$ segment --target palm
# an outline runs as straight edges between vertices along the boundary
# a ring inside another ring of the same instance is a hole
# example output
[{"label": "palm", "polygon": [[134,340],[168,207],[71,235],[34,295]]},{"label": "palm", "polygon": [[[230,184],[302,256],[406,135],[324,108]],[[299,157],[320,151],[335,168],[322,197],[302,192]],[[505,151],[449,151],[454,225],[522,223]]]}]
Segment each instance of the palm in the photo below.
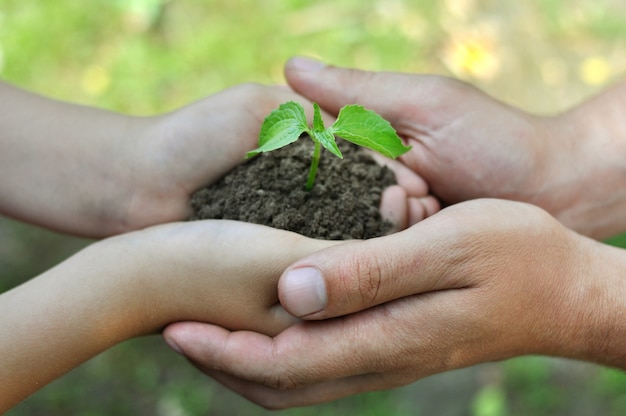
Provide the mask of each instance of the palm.
[{"label": "palm", "polygon": [[397,126],[399,131],[414,148],[402,158],[405,164],[429,183],[433,193],[449,204],[481,197],[496,197],[529,201],[538,185],[535,180],[541,177],[536,155],[543,142],[542,132],[538,127],[538,119],[496,101],[468,85],[451,80],[447,80],[431,101],[417,100],[408,120],[398,121]]}]

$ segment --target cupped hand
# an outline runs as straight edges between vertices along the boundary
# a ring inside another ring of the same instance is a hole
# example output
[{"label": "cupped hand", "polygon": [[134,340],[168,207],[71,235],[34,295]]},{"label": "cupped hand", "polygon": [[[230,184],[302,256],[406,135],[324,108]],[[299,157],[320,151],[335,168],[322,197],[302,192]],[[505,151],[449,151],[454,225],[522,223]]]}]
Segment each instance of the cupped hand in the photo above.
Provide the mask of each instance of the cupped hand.
[{"label": "cupped hand", "polygon": [[625,268],[624,253],[573,233],[541,209],[528,204],[498,200],[477,200],[453,205],[402,232],[372,240],[348,242],[319,251],[290,265],[279,281],[280,302],[290,313],[308,319],[273,338],[246,331],[232,332],[209,324],[181,323],[168,327],[163,335],[203,371],[250,400],[268,408],[281,408],[320,403],[360,392],[400,386],[429,375],[478,363],[527,354],[549,354],[624,365],[620,331],[610,330],[625,312],[611,307],[620,304],[626,286],[620,276]]},{"label": "cupped hand", "polygon": [[287,81],[294,90],[310,100],[318,102],[322,108],[335,115],[343,105],[360,104],[377,112],[390,121],[412,150],[400,158],[411,170],[426,180],[432,193],[446,205],[476,198],[501,198],[533,203],[545,209],[575,230],[585,228],[586,224],[574,223],[567,213],[581,197],[580,190],[586,187],[580,179],[586,175],[592,177],[589,164],[583,156],[594,152],[582,144],[572,120],[555,117],[538,117],[512,107],[493,98],[464,82],[440,76],[406,74],[387,72],[372,72],[328,66],[305,58],[295,58],[287,63],[285,70]]},{"label": "cupped hand", "polygon": [[[189,199],[193,192],[217,180],[235,166],[243,162],[246,152],[257,146],[259,130],[264,118],[282,103],[291,100],[302,102],[308,112],[312,114],[312,105],[285,86],[270,87],[253,84],[244,84],[221,92],[198,102],[168,114],[150,119],[137,141],[128,141],[131,148],[128,160],[132,166],[130,179],[132,195],[124,195],[124,201],[117,205],[124,206],[122,226],[127,229],[135,229],[154,224],[184,219],[189,215]],[[381,206],[384,216],[395,224],[397,229],[403,229],[440,209],[438,201],[428,194],[428,187],[422,179],[396,161],[380,161],[394,170],[398,179],[398,185],[385,190]]]},{"label": "cupped hand", "polygon": [[120,217],[124,219],[121,223],[122,229],[114,232],[130,230],[161,223],[186,219],[190,213],[189,199],[193,192],[217,180],[235,166],[243,162],[246,152],[256,147],[260,128],[265,116],[282,102],[293,100],[305,103],[305,99],[285,87],[272,87],[253,84],[243,84],[225,90],[167,114],[148,118],[143,129],[135,140],[130,140],[123,153],[127,155],[128,164],[132,165],[129,191],[132,195],[122,194],[118,205],[123,207]]}]

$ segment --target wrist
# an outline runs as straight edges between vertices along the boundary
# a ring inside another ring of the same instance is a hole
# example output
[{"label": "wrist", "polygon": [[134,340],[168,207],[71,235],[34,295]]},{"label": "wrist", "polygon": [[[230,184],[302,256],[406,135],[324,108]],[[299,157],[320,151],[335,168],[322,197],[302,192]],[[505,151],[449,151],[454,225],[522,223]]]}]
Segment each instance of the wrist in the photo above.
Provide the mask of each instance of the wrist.
[{"label": "wrist", "polygon": [[601,364],[626,369],[626,251],[587,239],[582,239],[582,249],[578,251],[578,266],[570,274],[580,276],[568,290],[568,302],[564,305],[566,312],[562,331],[567,334],[560,339],[560,355],[567,357]]},{"label": "wrist", "polygon": [[128,203],[129,178],[136,168],[133,158],[132,147],[134,139],[145,126],[145,119],[47,98],[0,83],[0,110],[9,115],[0,119],[0,150],[0,174],[4,179],[0,184],[0,212],[17,219],[63,232],[92,237],[109,235],[120,229],[124,229],[124,211]]},{"label": "wrist", "polygon": [[591,357],[592,360],[603,364],[620,368],[626,371],[626,250],[608,246],[604,246],[607,256],[607,260],[613,264],[612,273],[608,277],[602,305],[599,309],[599,329],[595,331],[593,339],[601,340],[598,350],[592,350],[596,355]]},{"label": "wrist", "polygon": [[626,178],[626,114],[621,114],[622,109],[626,104],[626,83],[621,86],[623,98],[618,95],[619,91],[611,90],[563,114],[541,121],[546,135],[545,144],[549,161],[546,166],[545,183],[537,196],[537,203],[547,210],[568,227],[584,235],[597,239],[604,239],[626,230]]}]

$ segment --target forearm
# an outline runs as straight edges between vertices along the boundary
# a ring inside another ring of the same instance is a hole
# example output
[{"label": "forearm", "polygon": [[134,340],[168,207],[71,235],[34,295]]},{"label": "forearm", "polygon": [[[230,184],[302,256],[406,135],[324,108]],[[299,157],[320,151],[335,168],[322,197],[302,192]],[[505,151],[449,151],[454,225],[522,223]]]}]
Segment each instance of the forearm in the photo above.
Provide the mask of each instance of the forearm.
[{"label": "forearm", "polygon": [[125,199],[123,192],[125,183],[119,179],[133,167],[128,160],[129,139],[143,126],[144,120],[93,108],[53,100],[30,93],[0,82],[0,198],[0,212],[18,219],[55,229],[81,234],[98,235],[120,216],[115,207],[116,198]]},{"label": "forearm", "polygon": [[282,271],[296,259],[336,242],[307,239],[297,234],[252,224],[221,220],[166,224],[106,239],[93,244],[51,270],[0,296],[0,327],[4,329],[0,342],[0,409],[7,408],[79,364],[123,340],[160,331],[165,325],[178,321],[196,321],[213,323],[232,330],[250,330],[275,335],[296,321],[278,306],[277,282]]},{"label": "forearm", "polygon": [[[552,195],[552,203],[545,207],[567,225],[579,232],[597,239],[602,239],[626,231],[626,81],[622,81],[590,100],[551,120],[551,128],[552,138],[561,136],[564,140],[553,140],[551,151],[553,162],[550,172],[556,177],[567,178],[544,190]],[[562,170],[568,170],[568,174],[563,174]]]},{"label": "forearm", "polygon": [[118,258],[105,263],[97,250],[87,249],[43,274],[0,296],[0,325],[3,329],[3,335],[0,339],[0,366],[2,373],[0,380],[0,413],[6,410],[59,376],[115,344],[136,334],[140,330],[136,326],[141,319],[134,307],[139,299],[126,296],[130,287],[126,274],[119,273],[125,260]]}]

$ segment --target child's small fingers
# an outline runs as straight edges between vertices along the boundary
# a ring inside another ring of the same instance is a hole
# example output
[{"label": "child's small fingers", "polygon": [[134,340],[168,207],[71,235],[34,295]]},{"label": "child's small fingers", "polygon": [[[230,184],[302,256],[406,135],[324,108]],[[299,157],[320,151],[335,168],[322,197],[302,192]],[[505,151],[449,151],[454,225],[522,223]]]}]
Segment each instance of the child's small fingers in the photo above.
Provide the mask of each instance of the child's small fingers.
[{"label": "child's small fingers", "polygon": [[397,184],[404,189],[409,197],[424,197],[428,195],[429,187],[426,181],[398,160],[393,160],[372,151],[372,156],[378,163],[391,169],[395,173]]},{"label": "child's small fingers", "polygon": [[408,212],[407,214],[408,220],[407,228],[436,213],[441,209],[439,201],[434,197],[429,195],[429,196],[418,198],[408,198]]},{"label": "child's small fingers", "polygon": [[401,231],[409,226],[409,218],[407,201],[408,197],[404,189],[401,186],[395,185],[385,189],[382,195],[380,208],[382,217],[386,220],[391,222],[394,226],[391,232]]}]

